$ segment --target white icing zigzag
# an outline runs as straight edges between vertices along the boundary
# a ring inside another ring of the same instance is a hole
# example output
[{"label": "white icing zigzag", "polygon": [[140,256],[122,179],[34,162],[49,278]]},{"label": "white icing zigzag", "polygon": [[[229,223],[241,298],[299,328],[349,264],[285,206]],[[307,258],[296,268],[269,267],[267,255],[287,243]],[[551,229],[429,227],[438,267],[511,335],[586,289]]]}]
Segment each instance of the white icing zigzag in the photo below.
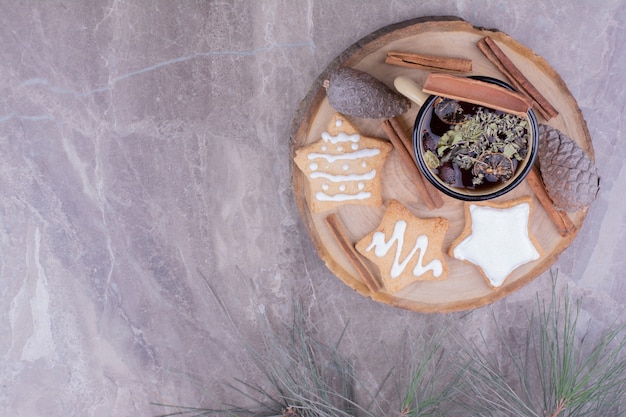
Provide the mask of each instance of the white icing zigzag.
[{"label": "white icing zigzag", "polygon": [[425,266],[423,264],[424,255],[428,248],[428,237],[425,235],[420,235],[416,240],[415,245],[411,251],[401,263],[400,258],[404,243],[404,237],[407,226],[407,222],[403,220],[399,220],[395,224],[393,233],[389,241],[385,241],[386,235],[382,232],[375,232],[372,237],[372,241],[366,250],[368,252],[374,249],[374,254],[379,257],[384,257],[397,242],[395,257],[390,273],[391,278],[398,278],[402,273],[411,259],[419,249],[420,252],[417,263],[412,272],[417,277],[422,275],[431,269],[435,277],[440,277],[443,271],[443,266],[440,260],[436,259],[433,260]]}]

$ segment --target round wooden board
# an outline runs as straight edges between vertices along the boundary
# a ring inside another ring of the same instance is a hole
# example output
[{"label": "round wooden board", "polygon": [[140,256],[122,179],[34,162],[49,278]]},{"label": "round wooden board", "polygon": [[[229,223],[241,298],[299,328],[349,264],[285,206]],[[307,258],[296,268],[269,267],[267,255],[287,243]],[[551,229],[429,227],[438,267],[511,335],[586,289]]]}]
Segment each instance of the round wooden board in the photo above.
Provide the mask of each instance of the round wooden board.
[{"label": "round wooden board", "polygon": [[[422,84],[429,72],[384,64],[387,51],[410,52],[466,58],[473,60],[472,75],[484,75],[508,81],[481,53],[475,43],[485,36],[490,36],[557,110],[559,115],[547,122],[539,116],[539,124],[547,124],[562,131],[574,140],[594,159],[593,149],[586,123],[576,102],[562,79],[546,61],[502,32],[475,27],[459,18],[451,17],[427,17],[401,23],[381,29],[358,42],[338,56],[319,77],[300,106],[294,118],[291,141],[292,157],[296,150],[319,140],[335,110],[329,106],[322,83],[333,69],[340,66],[348,66],[368,72],[391,87],[396,76],[404,75]],[[497,291],[490,288],[476,267],[445,255],[445,261],[449,268],[448,278],[443,281],[419,281],[391,295],[384,290],[373,292],[360,280],[356,271],[332,236],[323,219],[333,212],[312,213],[307,200],[309,191],[307,177],[292,163],[293,185],[296,200],[304,222],[319,254],[331,271],[346,284],[364,296],[394,306],[421,312],[446,312],[472,309],[492,302],[521,288],[547,269],[576,236],[575,231],[564,238],[558,232],[526,181],[511,192],[493,201],[502,202],[525,196],[533,196],[533,206],[530,219],[530,231],[540,245],[544,254],[540,259],[517,268]],[[451,222],[444,241],[443,250],[447,251],[453,240],[459,236],[465,224],[463,202],[444,196],[444,207],[428,211],[407,175],[398,155],[394,149],[387,160],[382,171],[383,199],[385,204],[391,199],[397,199],[419,217],[445,217]],[[343,205],[333,211],[339,218],[350,241],[353,245],[379,225],[386,207]],[[385,138],[379,120],[348,118],[365,136]],[[410,111],[400,117],[408,130],[412,128],[418,109],[414,104]],[[586,210],[568,214],[576,227],[580,228],[586,216]]]}]

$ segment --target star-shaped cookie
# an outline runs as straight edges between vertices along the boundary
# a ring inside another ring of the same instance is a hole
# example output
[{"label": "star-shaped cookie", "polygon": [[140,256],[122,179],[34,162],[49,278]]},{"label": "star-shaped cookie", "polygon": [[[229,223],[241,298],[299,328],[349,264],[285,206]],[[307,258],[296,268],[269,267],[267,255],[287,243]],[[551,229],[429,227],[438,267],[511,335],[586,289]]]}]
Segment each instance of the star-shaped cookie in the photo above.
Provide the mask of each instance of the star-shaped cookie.
[{"label": "star-shaped cookie", "polygon": [[532,205],[532,198],[524,197],[519,199],[503,203],[465,203],[465,214],[466,224],[463,232],[453,243],[449,251],[450,256],[477,266],[485,278],[488,285],[493,289],[500,287],[511,273],[520,266],[540,258],[543,251],[529,231],[529,222]]},{"label": "star-shaped cookie", "polygon": [[308,201],[312,211],[317,212],[329,210],[343,204],[354,204],[378,206],[382,205],[382,196],[381,171],[387,157],[393,146],[387,141],[363,136],[340,113],[335,113],[331,119],[326,130],[319,140],[306,147],[297,150],[294,160],[299,169],[307,176],[310,186]]},{"label": "star-shaped cookie", "polygon": [[443,280],[447,278],[448,269],[443,257],[442,246],[444,236],[449,226],[448,220],[440,217],[424,219],[416,217],[409,210],[396,200],[391,200],[388,205],[379,227],[361,239],[356,245],[356,249],[364,256],[378,266],[384,286],[390,293],[394,293],[416,281],[423,280]]}]

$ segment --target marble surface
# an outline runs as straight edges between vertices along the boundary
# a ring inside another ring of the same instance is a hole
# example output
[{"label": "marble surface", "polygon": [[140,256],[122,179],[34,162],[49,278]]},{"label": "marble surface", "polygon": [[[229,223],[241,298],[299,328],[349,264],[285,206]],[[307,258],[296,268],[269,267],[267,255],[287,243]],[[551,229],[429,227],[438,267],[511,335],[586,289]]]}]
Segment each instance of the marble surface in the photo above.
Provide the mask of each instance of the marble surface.
[{"label": "marble surface", "polygon": [[[490,309],[505,319],[514,319],[527,309],[537,292],[549,291],[552,273],[576,295],[585,295],[583,313],[602,327],[626,319],[626,285],[622,274],[626,264],[626,174],[625,161],[626,79],[626,3],[622,0],[532,0],[521,2],[446,0],[413,2],[408,0],[374,1],[349,0],[69,1],[0,2],[0,318],[0,416],[150,416],[164,411],[151,402],[200,406],[235,398],[221,383],[236,378],[252,381],[257,376],[240,342],[259,336],[259,313],[275,321],[289,320],[293,298],[300,299],[320,330],[335,336],[349,320],[344,349],[362,368],[366,378],[378,379],[383,371],[378,343],[398,343],[405,330],[420,332],[434,317],[377,304],[358,295],[333,276],[317,256],[300,218],[291,188],[289,134],[293,114],[319,73],[343,50],[367,34],[389,24],[421,16],[454,14],[478,26],[500,29],[545,58],[561,75],[579,104],[590,129],[603,187],[575,241],[549,271],[521,290],[487,308],[453,315],[469,333],[489,328]],[[235,326],[224,316],[219,300],[228,307]]]}]

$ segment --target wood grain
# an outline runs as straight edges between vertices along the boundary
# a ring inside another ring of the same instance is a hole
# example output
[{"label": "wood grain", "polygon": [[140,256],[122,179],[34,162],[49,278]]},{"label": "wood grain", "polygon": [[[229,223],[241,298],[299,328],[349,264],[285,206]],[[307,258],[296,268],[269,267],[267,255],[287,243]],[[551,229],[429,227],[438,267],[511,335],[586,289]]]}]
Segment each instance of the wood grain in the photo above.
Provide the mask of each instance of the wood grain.
[{"label": "wood grain", "polygon": [[[394,77],[403,75],[422,85],[428,75],[428,71],[384,64],[388,51],[400,51],[465,58],[472,61],[472,75],[485,75],[507,81],[506,77],[478,49],[477,42],[486,36],[496,41],[507,56],[560,113],[548,122],[540,116],[539,123],[549,125],[560,130],[577,142],[593,160],[593,148],[586,123],[574,98],[557,72],[542,58],[504,33],[497,30],[478,28],[456,17],[424,17],[383,28],[367,36],[345,50],[322,72],[297,110],[293,120],[291,139],[292,152],[319,139],[334,111],[328,104],[321,84],[331,70],[340,66],[349,66],[368,72],[389,86],[393,86]],[[568,215],[575,229],[563,237],[527,182],[495,201],[506,201],[525,196],[533,196],[530,230],[546,254],[538,260],[517,268],[499,289],[491,290],[475,267],[446,256],[450,271],[447,280],[436,282],[418,282],[394,294],[372,290],[360,277],[351,261],[340,248],[325,220],[328,215],[335,214],[341,218],[344,237],[353,244],[378,226],[386,207],[373,207],[345,205],[331,212],[311,214],[307,200],[307,178],[292,163],[292,179],[295,199],[305,226],[320,257],[339,279],[362,295],[391,306],[422,312],[446,312],[473,309],[493,302],[523,287],[549,268],[574,239],[586,216],[586,209]],[[388,158],[382,171],[383,200],[397,199],[420,218],[443,216],[449,220],[450,226],[444,240],[444,252],[464,227],[463,203],[442,194],[443,204],[440,208],[430,209],[416,190],[398,154],[394,150]],[[349,118],[366,136],[384,138],[380,120]],[[415,105],[407,113],[398,117],[404,126],[413,126],[418,109]]]}]

